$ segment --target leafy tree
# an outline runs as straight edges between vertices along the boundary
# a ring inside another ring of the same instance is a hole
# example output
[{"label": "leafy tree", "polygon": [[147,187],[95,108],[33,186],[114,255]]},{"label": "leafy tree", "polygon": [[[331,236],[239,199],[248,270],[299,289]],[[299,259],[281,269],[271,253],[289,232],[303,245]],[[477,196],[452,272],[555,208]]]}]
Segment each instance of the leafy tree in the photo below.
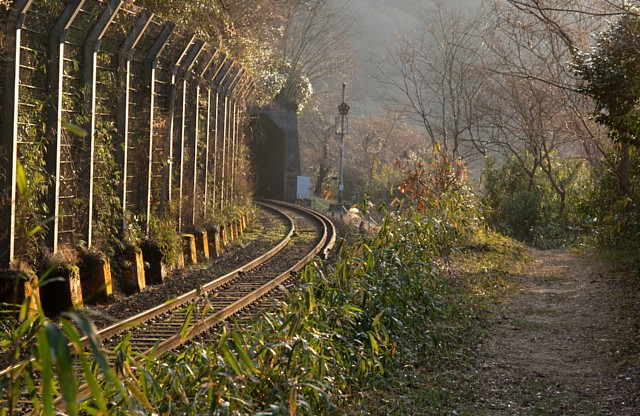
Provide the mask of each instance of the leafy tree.
[{"label": "leafy tree", "polygon": [[595,106],[594,113],[596,121],[608,127],[610,139],[621,143],[621,158],[619,172],[621,189],[624,195],[630,194],[630,183],[629,174],[630,170],[629,145],[640,145],[640,108],[637,104],[640,96],[640,18],[633,14],[625,14],[611,24],[609,28],[597,35],[595,46],[589,52],[577,54],[573,69],[583,82],[579,90],[594,99]]},{"label": "leafy tree", "polygon": [[175,22],[197,30],[200,36],[229,53],[251,71],[260,94],[259,101],[268,102],[277,93],[289,103],[302,107],[314,90],[312,86],[348,63],[341,52],[349,49],[337,47],[345,43],[352,26],[343,0],[235,0],[231,1],[209,0],[190,2],[178,0],[138,0],[136,4]]},{"label": "leafy tree", "polygon": [[627,142],[636,145],[640,144],[640,109],[637,104],[640,94],[640,16],[627,14],[612,23],[609,29],[598,34],[596,44],[589,53],[578,53],[574,67],[576,73],[583,81],[580,91],[594,99],[596,120],[609,128],[610,136],[613,140]]},{"label": "leafy tree", "polygon": [[[508,4],[520,13],[536,21],[563,43],[570,54],[569,61],[574,63],[565,67],[571,71],[571,77],[564,77],[571,82],[558,82],[558,77],[547,80],[550,84],[557,84],[572,97],[577,93],[583,97],[582,101],[573,99],[567,101],[568,109],[575,113],[574,121],[567,124],[582,137],[581,144],[591,170],[592,190],[586,190],[574,200],[575,208],[583,215],[584,225],[593,230],[597,242],[605,246],[617,245],[621,242],[627,247],[634,243],[637,232],[637,183],[636,172],[638,168],[635,145],[639,144],[637,103],[640,91],[640,62],[638,58],[640,29],[638,25],[640,12],[638,1],[534,0],[507,0]],[[575,193],[573,183],[568,189]],[[585,117],[590,115],[593,123]],[[598,33],[594,38],[588,35]],[[597,134],[600,129],[605,134]]]}]

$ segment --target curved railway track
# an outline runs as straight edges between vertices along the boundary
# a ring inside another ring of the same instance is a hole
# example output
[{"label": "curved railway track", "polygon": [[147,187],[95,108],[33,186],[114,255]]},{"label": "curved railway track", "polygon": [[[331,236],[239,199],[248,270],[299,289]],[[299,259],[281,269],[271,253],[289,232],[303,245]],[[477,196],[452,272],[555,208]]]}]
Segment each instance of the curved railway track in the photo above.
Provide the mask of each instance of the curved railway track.
[{"label": "curved railway track", "polygon": [[[334,226],[328,218],[313,211],[299,206],[273,201],[258,201],[259,205],[266,209],[278,212],[288,221],[288,232],[272,249],[244,265],[222,276],[215,277],[209,282],[174,299],[131,317],[98,332],[105,348],[110,351],[125,337],[129,338],[132,350],[145,355],[159,355],[164,352],[173,350],[262,299],[297,273],[314,257],[319,256],[326,258],[335,241],[336,232]],[[80,398],[88,393],[85,386],[79,389]],[[0,378],[12,370],[8,369],[0,372]]]},{"label": "curved railway track", "polygon": [[[289,232],[276,246],[261,256],[231,272],[216,278],[199,288],[184,294],[172,301],[158,306],[98,332],[107,349],[114,346],[129,333],[132,349],[145,355],[158,354],[175,348],[252,304],[286,281],[314,257],[320,255],[326,257],[335,240],[335,230],[330,220],[312,211],[293,205],[266,201],[259,203],[265,208],[278,210],[289,220]],[[196,302],[195,307],[190,309],[184,306]],[[188,318],[192,321],[189,325],[184,325]]]}]

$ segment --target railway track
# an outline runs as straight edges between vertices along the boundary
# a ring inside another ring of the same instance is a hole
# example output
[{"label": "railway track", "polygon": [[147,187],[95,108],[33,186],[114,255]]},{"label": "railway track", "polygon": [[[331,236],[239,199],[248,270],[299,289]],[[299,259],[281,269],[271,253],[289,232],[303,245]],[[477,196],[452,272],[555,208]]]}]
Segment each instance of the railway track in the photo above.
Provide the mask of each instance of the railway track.
[{"label": "railway track", "polygon": [[[260,205],[265,209],[278,212],[288,221],[288,232],[272,249],[246,264],[222,276],[212,277],[211,281],[172,300],[98,331],[106,350],[113,350],[126,336],[133,351],[148,356],[156,356],[179,347],[214,327],[231,316],[237,314],[265,297],[289,280],[313,258],[319,256],[326,258],[335,241],[335,228],[329,219],[306,208],[274,201],[259,201]],[[79,397],[87,396],[88,392],[86,385],[79,388]],[[8,369],[0,373],[0,378],[12,370]]]},{"label": "railway track", "polygon": [[[335,239],[335,231],[330,221],[315,213],[292,205],[272,202],[261,202],[262,206],[282,212],[289,219],[289,232],[273,249],[251,262],[194,290],[180,296],[173,301],[144,312],[98,332],[107,349],[116,346],[125,335],[129,335],[132,349],[145,355],[158,354],[172,349],[203,332],[260,299],[289,278],[317,255],[326,256]],[[187,326],[184,325],[185,321],[195,316],[199,318]],[[194,307],[188,310],[183,306],[196,302]]]}]

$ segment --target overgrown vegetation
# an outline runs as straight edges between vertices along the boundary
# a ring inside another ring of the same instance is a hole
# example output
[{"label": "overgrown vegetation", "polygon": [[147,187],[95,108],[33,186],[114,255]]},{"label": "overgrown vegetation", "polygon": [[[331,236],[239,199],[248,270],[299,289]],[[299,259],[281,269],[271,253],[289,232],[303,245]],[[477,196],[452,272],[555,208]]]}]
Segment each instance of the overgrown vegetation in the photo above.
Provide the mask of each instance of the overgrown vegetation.
[{"label": "overgrown vegetation", "polygon": [[[187,228],[177,220],[179,208],[169,206],[168,187],[187,187],[170,178],[167,171],[173,157],[159,138],[169,135],[169,89],[159,94],[168,100],[156,104],[153,126],[149,125],[149,101],[142,98],[146,93],[133,85],[128,89],[141,95],[131,99],[131,126],[125,127],[117,108],[124,107],[119,97],[124,97],[125,78],[117,57],[120,46],[141,10],[128,3],[114,17],[114,22],[96,54],[95,89],[87,77],[92,62],[82,55],[83,43],[106,5],[100,2],[90,2],[67,6],[75,8],[69,33],[64,35],[64,59],[60,71],[66,75],[55,82],[60,82],[61,105],[56,107],[54,81],[48,76],[56,72],[58,61],[48,54],[49,34],[67,3],[56,0],[25,4],[4,1],[2,16],[4,24],[8,22],[8,7],[26,7],[23,22],[26,34],[21,39],[21,56],[24,64],[18,74],[16,136],[4,141],[0,153],[3,163],[0,174],[3,190],[0,202],[3,242],[1,249],[6,268],[24,262],[36,269],[53,255],[72,252],[70,265],[77,265],[81,255],[103,253],[114,263],[116,273],[118,260],[123,251],[146,242],[157,245],[167,266],[175,266],[181,247],[180,233]],[[194,142],[198,148],[207,147],[197,153],[199,169],[208,160],[210,172],[221,169],[219,142],[234,140],[225,149],[226,179],[210,179],[207,185],[209,210],[204,214],[203,206],[194,201],[193,227],[216,222],[220,224],[236,219],[239,212],[249,210],[252,191],[245,161],[246,154],[243,133],[245,102],[227,90],[224,98],[233,101],[233,114],[227,102],[224,113],[213,117],[200,115],[198,128],[215,132],[210,143]],[[155,36],[151,31],[163,26],[156,17],[144,33],[148,38],[131,59],[139,62]],[[16,166],[20,196],[11,201],[10,166]],[[172,204],[184,206],[195,199],[196,194],[178,200],[174,194]],[[2,34],[2,41],[9,63],[15,53]],[[191,194],[204,192],[201,188],[196,191],[195,176]],[[142,75],[142,66],[127,73]],[[12,154],[12,140],[16,147],[17,160]],[[170,49],[187,46],[171,43]],[[153,130],[158,138],[152,139],[149,135]],[[225,26],[228,19],[215,22]],[[213,7],[223,15],[222,7]],[[122,143],[126,136],[129,144]]]},{"label": "overgrown vegetation", "polygon": [[597,177],[597,182],[592,192],[587,194],[584,203],[579,206],[583,211],[586,221],[590,226],[591,235],[597,246],[605,250],[613,248],[634,251],[640,246],[640,192],[640,156],[636,147],[631,147],[630,152],[630,174],[629,187],[631,192],[627,195],[622,194],[618,186],[618,179],[617,170],[605,165]]},{"label": "overgrown vegetation", "polygon": [[[382,158],[396,124],[364,127],[352,173],[353,197],[388,199],[390,187],[397,198],[381,209],[383,220],[377,233],[344,243],[335,266],[311,265],[303,272],[300,283],[279,306],[244,326],[228,325],[181,352],[154,358],[136,356],[125,339],[115,351],[101,351],[90,323],[79,314],[63,314],[57,325],[47,320],[38,301],[30,311],[28,300],[18,307],[4,308],[0,346],[10,352],[16,366],[0,380],[2,414],[17,414],[17,400],[21,394],[31,399],[37,412],[54,415],[53,398],[62,395],[68,414],[102,414],[161,413],[259,414],[418,413],[446,414],[466,391],[450,384],[461,379],[446,375],[464,365],[465,349],[482,329],[482,316],[488,302],[510,285],[510,277],[528,256],[525,247],[485,229],[483,215],[491,228],[543,248],[582,243],[636,249],[640,244],[640,210],[637,143],[637,9],[625,4],[622,18],[600,34],[591,52],[574,55],[591,28],[585,28],[581,2],[572,10],[547,9],[542,1],[495,2],[485,25],[437,10],[438,26],[432,25],[418,42],[408,41],[399,46],[396,67],[406,79],[398,84],[407,96],[404,109],[424,125],[428,145],[413,154],[399,148]],[[221,33],[227,46],[264,71],[260,79],[273,80],[271,95],[281,92],[301,106],[311,91],[309,75],[274,52],[274,45],[283,40],[272,31],[288,14],[311,17],[313,9],[295,9],[307,3],[286,2],[286,10],[273,12],[271,0],[246,1],[227,4],[202,2],[177,9],[173,1],[142,2],[166,11],[175,9],[184,21],[191,15],[199,28],[210,28],[212,37]],[[170,260],[178,247],[174,220],[150,218],[150,236]],[[106,227],[96,229],[96,238],[121,238],[137,244],[146,236],[133,220],[130,234],[120,237],[115,218],[107,209],[96,219]],[[483,179],[483,207],[479,206],[467,185],[465,160],[488,159]],[[321,139],[317,192],[329,186],[332,131]],[[37,164],[19,174],[21,192],[29,186],[39,200],[48,185]],[[83,370],[82,381],[90,384],[91,398],[77,402],[78,382],[71,369],[75,359]],[[227,206],[215,213],[219,222],[237,217],[247,200]],[[100,204],[118,208],[116,193],[103,191],[97,183]],[[24,148],[24,157],[42,159],[39,139]],[[116,171],[103,161],[105,181],[117,181]],[[425,39],[437,40],[438,50],[426,48]],[[80,345],[80,334],[89,336],[89,350]],[[37,229],[31,223],[19,225],[22,233]],[[43,214],[24,216],[30,222],[41,222]],[[238,186],[249,189],[250,178],[243,178]],[[576,64],[570,72],[565,63],[574,57]],[[609,129],[600,131],[589,115]],[[257,40],[268,34],[268,48]],[[428,161],[421,161],[429,148],[432,154]],[[101,134],[113,133],[106,123]],[[22,359],[26,348],[33,360]]]},{"label": "overgrown vegetation", "polygon": [[[16,367],[0,381],[6,393],[6,414],[12,414],[19,391],[26,393],[40,410],[51,409],[52,397],[63,394],[68,414],[103,412],[107,414],[153,413],[270,414],[336,414],[344,412],[363,391],[384,385],[386,376],[410,364],[429,361],[437,351],[447,349],[458,336],[460,324],[457,320],[465,307],[456,293],[459,283],[448,276],[444,269],[448,256],[473,243],[472,236],[479,230],[474,210],[458,209],[461,200],[473,205],[472,195],[450,176],[445,187],[419,167],[404,184],[404,195],[386,215],[380,230],[373,237],[359,234],[355,241],[343,244],[336,264],[327,268],[316,262],[303,271],[299,287],[294,288],[280,305],[243,326],[225,325],[209,337],[179,353],[166,354],[156,358],[141,357],[132,352],[126,339],[114,352],[104,352],[93,346],[86,352],[77,344],[80,330],[94,342],[93,331],[87,320],[76,314],[64,314],[59,327],[43,318],[39,308],[29,314],[25,306],[4,316],[18,316],[3,335],[3,346],[19,352],[31,340],[37,340],[32,352],[33,361],[24,361],[16,354]],[[84,370],[83,379],[91,384],[92,398],[76,403],[77,382],[71,371],[71,352],[65,348],[70,340]],[[430,185],[429,204],[421,188]],[[107,356],[113,357],[114,367],[105,365]],[[49,379],[39,380],[38,373],[45,371]]]},{"label": "overgrown vegetation", "polygon": [[[614,8],[620,15],[608,24],[601,21],[593,45],[584,45],[578,50],[578,34],[591,28],[584,28],[552,30],[547,36],[558,36],[571,53],[572,63],[563,70],[568,73],[566,83],[574,97],[573,112],[568,120],[576,126],[567,131],[569,140],[557,144],[550,139],[558,135],[558,128],[542,134],[547,137],[529,139],[521,146],[508,146],[518,151],[497,160],[491,157],[484,171],[484,198],[488,222],[498,230],[528,243],[544,248],[581,244],[586,244],[603,249],[614,247],[636,248],[640,246],[638,208],[638,171],[639,161],[637,153],[638,131],[638,64],[639,48],[637,40],[638,12],[635,2],[631,2],[620,9]],[[578,7],[570,12],[545,14],[551,10],[543,4],[525,2],[521,4],[522,10],[527,10],[548,28],[550,23],[574,21],[582,23],[582,9]],[[545,140],[551,144],[544,146],[543,158],[536,156]],[[568,143],[581,142],[581,152]],[[606,128],[600,130],[597,125],[588,127],[592,120]],[[564,110],[570,105],[565,99],[561,102]],[[580,94],[590,99],[586,101],[576,96]],[[553,125],[553,119],[542,121]],[[575,120],[580,120],[581,125],[575,125]]]},{"label": "overgrown vegetation", "polygon": [[590,176],[582,161],[567,161],[563,164],[557,163],[557,178],[565,190],[562,197],[553,188],[544,172],[529,172],[517,161],[510,159],[500,163],[488,158],[482,177],[483,188],[482,199],[485,217],[489,225],[499,232],[540,248],[550,248],[591,242],[591,232],[595,217],[589,211],[592,203],[588,198],[595,191]]}]

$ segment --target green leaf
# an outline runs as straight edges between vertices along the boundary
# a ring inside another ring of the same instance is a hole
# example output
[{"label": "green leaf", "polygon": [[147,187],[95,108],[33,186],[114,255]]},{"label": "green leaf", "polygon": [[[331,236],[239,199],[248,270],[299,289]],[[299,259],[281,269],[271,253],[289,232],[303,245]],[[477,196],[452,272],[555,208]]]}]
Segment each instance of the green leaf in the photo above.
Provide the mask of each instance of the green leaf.
[{"label": "green leaf", "polygon": [[242,375],[243,373],[241,368],[236,358],[230,350],[226,345],[221,345],[220,348],[221,353],[222,353],[225,360],[232,368],[237,375]]},{"label": "green leaf", "polygon": [[30,237],[43,230],[44,228],[43,226],[53,221],[55,217],[50,217],[32,227],[27,233],[27,236]]},{"label": "green leaf", "polygon": [[48,323],[45,328],[50,345],[55,355],[59,383],[65,405],[68,413],[73,416],[78,415],[76,398],[77,394],[77,383],[67,343],[67,339],[57,326],[52,323]]},{"label": "green leaf", "polygon": [[186,311],[186,315],[180,331],[181,338],[185,338],[189,329],[190,325],[193,315],[195,304],[196,303],[191,303],[188,307]]},{"label": "green leaf", "polygon": [[143,406],[148,410],[152,412],[155,410],[152,405],[148,399],[138,388],[134,383],[129,380],[125,379],[124,382],[126,386],[129,391],[137,401],[137,402]]},{"label": "green leaf", "polygon": [[[74,346],[78,354],[83,371],[83,378],[89,387],[92,394],[92,398],[100,411],[106,414],[108,411],[103,391],[100,387],[87,358],[87,354],[84,350],[83,344],[77,331],[67,320],[62,320],[62,326],[66,335]],[[87,411],[87,408],[82,410]]]},{"label": "green leaf", "polygon": [[[53,396],[54,392],[53,361],[52,353],[49,342],[46,330],[43,329],[38,332],[37,352],[38,351],[39,364],[41,367],[41,372],[42,394],[41,398],[43,409],[43,414],[46,416],[54,416]],[[35,396],[33,400],[38,400]]]},{"label": "green leaf", "polygon": [[379,352],[379,348],[378,344],[375,339],[374,334],[371,332],[369,332],[368,335],[371,345],[372,351],[374,354],[378,354]]},{"label": "green leaf", "polygon": [[316,302],[313,291],[311,287],[308,287],[306,293],[307,291],[307,299],[306,297],[307,303],[307,314],[312,314],[316,306]]},{"label": "green leaf", "polygon": [[38,224],[30,229],[27,233],[27,237],[30,237],[43,230],[42,226]]},{"label": "green leaf", "polygon": [[384,310],[382,310],[382,311],[378,313],[374,319],[372,324],[374,327],[377,326],[380,321],[380,320],[384,313]]},{"label": "green leaf", "polygon": [[244,342],[240,335],[234,332],[232,335],[232,340],[234,348],[238,355],[243,366],[254,374],[257,371],[252,361],[244,347]]},{"label": "green leaf", "polygon": [[83,137],[87,136],[87,131],[81,127],[75,124],[68,122],[63,122],[62,125],[67,131],[74,135],[79,137]]},{"label": "green leaf", "polygon": [[[90,347],[93,358],[101,369],[106,379],[108,379],[112,386],[117,388],[121,394],[125,394],[124,388],[111,367],[105,355],[101,349],[101,342],[97,334],[97,331],[92,322],[82,315],[75,313],[65,313],[64,316],[74,321],[77,325],[82,333],[87,337],[87,341]],[[130,338],[126,337],[122,342],[126,342]]]},{"label": "green leaf", "polygon": [[23,166],[19,161],[16,161],[16,174],[17,186],[20,194],[23,200],[26,201],[28,200],[28,196],[27,181]]}]

